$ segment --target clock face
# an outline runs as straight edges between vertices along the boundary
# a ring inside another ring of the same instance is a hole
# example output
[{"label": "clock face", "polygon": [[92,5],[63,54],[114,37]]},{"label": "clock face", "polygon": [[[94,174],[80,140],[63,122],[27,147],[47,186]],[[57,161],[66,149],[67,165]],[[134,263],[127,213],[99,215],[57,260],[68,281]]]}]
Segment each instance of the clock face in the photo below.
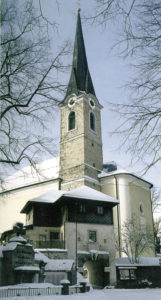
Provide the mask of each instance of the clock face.
[{"label": "clock face", "polygon": [[68,101],[68,106],[70,107],[74,106],[75,102],[75,100],[73,98]]},{"label": "clock face", "polygon": [[89,103],[92,109],[96,108],[95,107],[95,103],[93,99],[89,99]]}]

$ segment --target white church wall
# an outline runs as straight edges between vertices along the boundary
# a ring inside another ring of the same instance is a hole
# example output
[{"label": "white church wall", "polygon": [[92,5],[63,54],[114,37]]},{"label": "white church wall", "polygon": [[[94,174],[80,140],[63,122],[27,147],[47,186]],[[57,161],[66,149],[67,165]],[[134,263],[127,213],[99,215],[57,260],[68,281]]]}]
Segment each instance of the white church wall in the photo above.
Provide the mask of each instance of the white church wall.
[{"label": "white church wall", "polygon": [[[120,203],[118,206],[113,208],[114,225],[114,229],[116,237],[118,236],[118,225],[120,229],[124,222],[128,221],[134,214],[139,223],[142,227],[144,222],[147,231],[153,232],[153,221],[151,203],[151,194],[150,189],[151,185],[143,180],[134,176],[131,174],[118,174],[100,178],[101,184],[101,191],[109,195],[119,199]],[[144,255],[149,256],[155,256],[154,247],[153,249],[149,248]],[[144,212],[142,215],[140,212],[140,205],[142,205]],[[117,218],[119,214],[119,219]]]},{"label": "white church wall", "polygon": [[17,189],[13,191],[9,191],[1,194],[0,197],[0,236],[4,231],[12,229],[13,225],[17,222],[21,222],[26,223],[26,216],[25,214],[21,214],[20,212],[28,200],[37,196],[38,196],[44,192],[51,189],[58,190],[59,185],[59,181],[58,180],[54,180],[49,182],[38,184],[32,185],[28,187],[23,187],[19,189]]},{"label": "white church wall", "polygon": [[[140,230],[144,230],[145,233],[152,234],[153,236],[153,218],[151,204],[151,194],[150,190],[147,185],[142,186],[138,184],[136,183],[138,182],[132,182],[134,183],[129,183],[129,188],[131,207],[131,215],[132,213],[137,217],[138,223],[139,227],[140,225]],[[147,248],[144,252],[144,256],[155,256],[155,247],[152,247],[152,244],[151,247]]]},{"label": "white church wall", "polygon": [[[101,186],[101,192],[102,192],[113,197],[117,199],[118,195],[118,191],[116,187],[116,180],[114,176],[110,176],[112,177],[104,177],[100,178]],[[116,205],[113,209],[113,216],[114,230],[115,236],[118,236],[118,211],[120,208],[118,204],[118,208]]]},{"label": "white church wall", "polygon": [[117,176],[118,184],[118,197],[120,201],[120,209],[119,207],[120,213],[120,223],[123,224],[123,223],[128,221],[130,217],[131,205],[129,191],[127,176],[121,175],[119,176]]}]

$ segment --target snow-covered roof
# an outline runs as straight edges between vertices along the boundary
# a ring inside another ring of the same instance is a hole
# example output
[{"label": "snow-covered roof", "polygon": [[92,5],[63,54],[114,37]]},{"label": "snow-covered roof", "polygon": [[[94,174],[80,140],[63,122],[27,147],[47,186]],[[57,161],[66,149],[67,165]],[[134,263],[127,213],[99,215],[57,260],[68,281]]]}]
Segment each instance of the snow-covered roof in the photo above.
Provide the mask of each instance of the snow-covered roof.
[{"label": "snow-covered roof", "polygon": [[132,173],[130,173],[126,170],[124,169],[121,169],[117,170],[109,172],[102,171],[102,172],[98,174],[99,179],[100,178],[113,175],[122,174],[131,174],[132,176]]},{"label": "snow-covered roof", "polygon": [[27,243],[27,240],[21,236],[15,236],[11,238],[10,237],[9,243],[13,242],[26,243]]},{"label": "snow-covered roof", "polygon": [[14,251],[12,250],[16,249],[17,245],[21,245],[25,244],[25,247],[32,247],[32,245],[27,243],[27,240],[25,239],[21,236],[15,236],[11,238],[10,237],[9,243],[8,241],[7,245],[3,246],[2,252],[3,251]]},{"label": "snow-covered roof", "polygon": [[46,160],[40,163],[35,165],[35,167],[28,166],[16,172],[12,175],[6,178],[3,184],[3,190],[2,187],[0,191],[13,189],[18,188],[29,185],[49,180],[58,178],[59,174],[59,157],[54,157],[54,158]]},{"label": "snow-covered roof", "polygon": [[108,172],[103,171],[97,175],[99,176],[97,177],[101,178],[108,177],[116,175],[122,175],[120,174],[125,175],[123,174],[128,175],[129,175],[134,177],[145,182],[150,185],[151,185],[152,188],[153,184],[146,180],[140,177],[135,174],[128,171],[124,169],[119,169],[114,171]]},{"label": "snow-covered roof", "polygon": [[43,203],[54,203],[62,197],[69,198],[73,198],[89,200],[102,201],[116,204],[120,202],[116,199],[110,196],[91,188],[87,186],[82,186],[75,189],[69,191],[51,190],[44,193],[37,197],[30,199],[25,205],[21,211],[21,213],[25,213],[27,208],[34,202]]},{"label": "snow-covered roof", "polygon": [[66,253],[69,251],[67,249],[53,248],[39,248],[35,249],[37,248],[33,249],[36,251],[34,252],[40,252],[38,251],[43,252],[61,252]]},{"label": "snow-covered roof", "polygon": [[89,255],[94,253],[100,255],[109,255],[109,252],[107,251],[103,251],[92,249],[89,251],[78,250],[77,254],[78,252],[78,254]]},{"label": "snow-covered roof", "polygon": [[64,193],[64,191],[56,190],[49,190],[37,197],[35,197],[29,200],[29,201],[36,202],[49,203],[53,203],[59,199]]},{"label": "snow-covered roof", "polygon": [[50,260],[47,256],[42,253],[38,251],[35,251],[35,261],[39,261],[37,262],[42,261],[45,263],[46,263]]},{"label": "snow-covered roof", "polygon": [[83,199],[90,200],[102,201],[115,203],[119,203],[120,202],[116,199],[110,196],[98,191],[87,186],[82,186],[64,193],[64,196],[67,197]]},{"label": "snow-covered roof", "polygon": [[55,202],[63,195],[64,191],[56,190],[49,190],[37,197],[32,198],[29,200],[27,202],[21,211],[21,213],[26,213],[26,209],[28,210],[31,205],[31,203],[37,202],[38,203],[51,203],[51,204]]},{"label": "snow-covered roof", "polygon": [[116,266],[120,267],[122,266],[126,266],[124,267],[129,266],[129,267],[132,266],[151,266],[158,265],[159,267],[160,263],[160,258],[158,257],[139,257],[138,262],[139,263],[133,263],[135,264],[130,263],[129,259],[126,257],[122,257],[124,258],[117,258],[115,261]]},{"label": "snow-covered roof", "polygon": [[12,250],[16,249],[17,245],[23,245],[21,243],[15,242],[11,242],[13,243],[8,243],[7,245],[3,247],[3,252],[6,251],[14,251]]},{"label": "snow-covered roof", "polygon": [[77,254],[89,255],[91,253],[89,251],[79,250],[78,249]]},{"label": "snow-covered roof", "polygon": [[72,269],[74,262],[74,260],[68,259],[50,259],[46,265],[45,267],[45,271],[70,271]]}]

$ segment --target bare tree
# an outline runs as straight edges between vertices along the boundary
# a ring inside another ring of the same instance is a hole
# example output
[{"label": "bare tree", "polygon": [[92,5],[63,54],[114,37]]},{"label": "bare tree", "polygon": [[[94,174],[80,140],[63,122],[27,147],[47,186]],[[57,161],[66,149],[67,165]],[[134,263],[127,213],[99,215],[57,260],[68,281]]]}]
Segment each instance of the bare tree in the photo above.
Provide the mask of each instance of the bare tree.
[{"label": "bare tree", "polygon": [[154,224],[154,233],[155,247],[156,253],[160,253],[161,245],[160,247],[161,230],[161,217],[156,217],[158,212],[159,214],[160,212],[161,203],[160,198],[161,200],[160,192],[156,189],[154,189],[153,188],[151,197],[152,201],[152,208]]},{"label": "bare tree", "polygon": [[160,210],[161,202],[161,195],[160,191],[159,191],[155,188],[153,188],[151,193],[152,209],[153,217],[155,213],[158,212],[159,208]]},{"label": "bare tree", "polygon": [[161,247],[160,241],[161,237],[161,217],[155,220],[154,221],[154,231],[155,247],[156,253],[160,253]]},{"label": "bare tree", "polygon": [[[69,54],[69,47],[67,43],[59,50],[55,48],[53,51],[54,57],[50,52],[50,43],[49,22],[43,15],[40,0],[37,9],[33,6],[33,0],[23,1],[14,1],[6,0],[1,2],[1,39],[0,43],[1,51],[1,60],[0,64],[1,74],[1,83],[0,98],[1,102],[0,117],[0,166],[0,179],[4,174],[4,167],[11,164],[14,168],[24,162],[35,165],[41,152],[47,151],[52,155],[54,152],[54,144],[52,139],[47,138],[46,131],[46,124],[51,113],[54,112],[59,100],[60,93],[64,92],[65,86],[60,78],[67,69],[67,65],[65,65],[64,60],[65,56]],[[56,26],[53,22],[52,26]]]},{"label": "bare tree", "polygon": [[119,35],[115,45],[119,45],[121,53],[125,59],[130,56],[135,73],[132,79],[126,86],[132,91],[128,104],[117,104],[116,110],[122,118],[121,125],[117,128],[115,132],[123,135],[123,140],[122,145],[126,145],[128,151],[132,153],[134,158],[140,158],[145,164],[145,171],[146,171],[161,160],[161,110],[160,106],[161,98],[161,54],[161,2],[157,0],[142,1],[138,0],[95,0],[97,5],[95,14],[91,19],[102,25],[110,21],[110,26],[114,25]]},{"label": "bare tree", "polygon": [[137,263],[139,258],[147,248],[154,248],[154,237],[152,232],[146,230],[146,228],[141,227],[137,222],[137,218],[133,215],[132,218],[122,224],[121,229],[121,242],[119,245],[117,237],[116,239],[116,249],[123,253],[128,257],[130,262],[133,263]]}]

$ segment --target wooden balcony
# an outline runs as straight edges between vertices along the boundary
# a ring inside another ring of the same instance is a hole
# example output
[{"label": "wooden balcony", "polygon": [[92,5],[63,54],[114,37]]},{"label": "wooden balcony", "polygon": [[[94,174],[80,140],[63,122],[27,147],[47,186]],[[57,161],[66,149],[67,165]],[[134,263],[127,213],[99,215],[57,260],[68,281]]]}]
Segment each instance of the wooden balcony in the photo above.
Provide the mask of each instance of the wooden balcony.
[{"label": "wooden balcony", "polygon": [[65,249],[65,241],[63,240],[52,240],[42,241],[38,240],[40,241],[33,241],[33,243],[32,243],[34,248],[52,248]]}]

